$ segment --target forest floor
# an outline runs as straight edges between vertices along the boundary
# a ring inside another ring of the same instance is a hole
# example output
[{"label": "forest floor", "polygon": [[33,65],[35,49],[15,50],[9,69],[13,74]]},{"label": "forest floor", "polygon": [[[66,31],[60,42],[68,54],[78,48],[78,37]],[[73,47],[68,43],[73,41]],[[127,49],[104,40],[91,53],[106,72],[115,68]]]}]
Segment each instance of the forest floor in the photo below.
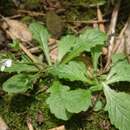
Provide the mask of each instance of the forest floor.
[{"label": "forest floor", "polygon": [[[85,28],[92,27],[94,28],[98,26],[100,30],[107,33],[110,25],[113,12],[113,10],[118,2],[117,3],[112,0],[111,1],[107,0],[64,0],[66,1],[58,0],[27,0],[23,1],[13,0],[0,0],[0,23],[2,26],[0,26],[0,59],[3,55],[14,55],[19,58],[19,55],[23,55],[23,52],[12,51],[9,44],[12,42],[12,38],[9,37],[5,28],[3,28],[3,25],[4,18],[8,18],[16,20],[23,23],[28,26],[32,21],[39,21],[46,26],[49,31],[53,36],[53,39],[58,40],[62,36],[73,33],[77,35]],[[110,122],[109,118],[107,113],[102,110],[98,111],[93,111],[89,110],[85,112],[82,112],[73,116],[69,121],[63,121],[56,118],[50,111],[46,103],[46,99],[48,96],[48,92],[42,92],[37,94],[38,90],[37,91],[37,86],[28,93],[12,94],[8,94],[2,90],[2,86],[0,89],[0,115],[4,121],[8,126],[12,130],[32,130],[29,125],[33,126],[34,130],[48,130],[54,128],[58,130],[58,126],[64,125],[66,128],[66,130],[117,130]],[[118,35],[124,27],[129,16],[130,8],[130,4],[129,0],[123,0],[118,11],[117,21],[116,24],[115,33],[114,35],[118,36]],[[0,82],[1,86],[9,77],[14,74],[5,73],[1,72],[0,75]],[[53,60],[55,60],[55,53],[51,54]],[[32,42],[28,46],[33,48]],[[45,84],[49,83],[46,80],[44,84]],[[103,12],[100,15],[98,11]],[[0,130],[6,130],[1,128],[0,128]]]}]

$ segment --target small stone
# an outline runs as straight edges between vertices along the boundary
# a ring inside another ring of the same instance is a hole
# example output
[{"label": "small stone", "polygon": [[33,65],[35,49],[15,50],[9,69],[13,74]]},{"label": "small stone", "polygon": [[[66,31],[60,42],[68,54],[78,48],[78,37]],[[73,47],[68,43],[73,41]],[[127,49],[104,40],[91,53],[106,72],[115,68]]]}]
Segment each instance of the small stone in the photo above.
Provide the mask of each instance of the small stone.
[{"label": "small stone", "polygon": [[38,124],[39,125],[43,124],[44,120],[44,117],[42,112],[40,111],[38,111],[36,117],[36,121]]}]

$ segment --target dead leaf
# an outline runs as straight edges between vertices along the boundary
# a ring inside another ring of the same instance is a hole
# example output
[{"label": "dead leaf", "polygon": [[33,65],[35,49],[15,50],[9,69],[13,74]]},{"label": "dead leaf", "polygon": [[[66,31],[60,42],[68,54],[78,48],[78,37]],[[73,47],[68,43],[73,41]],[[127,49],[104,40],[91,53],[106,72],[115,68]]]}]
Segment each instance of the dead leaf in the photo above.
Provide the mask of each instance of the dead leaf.
[{"label": "dead leaf", "polygon": [[58,48],[57,47],[53,48],[50,52],[50,57],[52,62],[55,63],[57,59],[58,52]]},{"label": "dead leaf", "polygon": [[0,130],[9,130],[9,128],[3,119],[0,117]]},{"label": "dead leaf", "polygon": [[3,21],[2,27],[6,32],[12,39],[18,39],[22,41],[23,42],[28,42],[32,40],[32,35],[30,31],[28,29],[26,25],[26,24],[23,23],[16,20],[12,20],[8,18],[4,18],[4,23]]},{"label": "dead leaf", "polygon": [[52,62],[55,63],[57,59],[58,51],[57,44],[58,40],[51,38],[50,38],[48,42],[49,47],[50,51],[50,57]]},{"label": "dead leaf", "polygon": [[65,130],[65,126],[63,125],[58,127],[50,129],[48,130]]}]

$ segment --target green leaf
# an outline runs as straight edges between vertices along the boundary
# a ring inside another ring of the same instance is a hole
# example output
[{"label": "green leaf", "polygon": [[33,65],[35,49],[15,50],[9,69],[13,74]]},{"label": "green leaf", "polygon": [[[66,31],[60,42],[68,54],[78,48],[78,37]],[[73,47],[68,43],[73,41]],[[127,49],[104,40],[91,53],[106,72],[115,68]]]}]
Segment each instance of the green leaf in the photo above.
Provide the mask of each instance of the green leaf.
[{"label": "green leaf", "polygon": [[86,76],[87,74],[86,65],[85,67],[84,63],[80,62],[72,61],[67,64],[60,64],[52,67],[49,71],[49,73],[50,73],[55,76],[57,76],[62,79],[62,78],[67,79],[71,80],[69,81],[73,81],[77,80],[86,82],[88,79]]},{"label": "green leaf", "polygon": [[103,103],[99,100],[98,100],[95,105],[94,107],[94,111],[96,111],[96,112],[101,110],[103,106]]},{"label": "green leaf", "polygon": [[126,55],[125,55],[121,53],[117,53],[117,54],[112,55],[112,65],[114,65],[119,62],[122,61],[124,61],[128,63],[127,60]]},{"label": "green leaf", "polygon": [[90,89],[91,92],[95,92],[103,90],[103,88],[101,84],[98,84],[91,86]]},{"label": "green leaf", "polygon": [[7,68],[5,68],[4,72],[10,72],[8,73],[15,72],[19,73],[22,72],[37,72],[38,70],[36,66],[30,64],[20,63],[16,63],[12,64],[12,66]]},{"label": "green leaf", "polygon": [[13,40],[13,42],[9,44],[11,48],[15,49],[17,52],[20,48],[19,45],[19,41],[17,40]]},{"label": "green leaf", "polygon": [[88,29],[83,33],[81,34],[77,40],[77,42],[73,48],[69,54],[68,52],[68,54],[64,59],[62,63],[67,63],[74,58],[78,56],[83,52],[85,51],[90,52],[91,48],[96,47],[98,45],[104,45],[104,43],[106,40],[106,35],[98,30],[99,29]]},{"label": "green leaf", "polygon": [[117,92],[108,87],[109,86],[104,85],[104,92],[106,97],[107,103],[105,109],[108,111],[111,122],[113,124],[120,130],[130,130],[130,95],[127,94],[123,92]]},{"label": "green leaf", "polygon": [[109,84],[121,81],[126,81],[130,82],[130,65],[125,58],[123,61],[121,58],[118,62],[117,60],[113,62],[116,64],[113,64],[111,69],[106,79],[106,83]]},{"label": "green leaf", "polygon": [[25,92],[29,89],[32,89],[34,77],[33,75],[20,74],[16,74],[18,75],[15,75],[10,78],[5,82],[4,82],[3,86],[3,90],[9,93],[21,93]]},{"label": "green leaf", "polygon": [[91,53],[93,65],[94,71],[96,71],[98,67],[98,61],[101,54],[101,52],[102,46],[97,46],[93,48],[91,48]]},{"label": "green leaf", "polygon": [[32,33],[34,39],[39,42],[40,45],[45,55],[49,65],[51,65],[51,62],[49,54],[48,41],[48,40],[50,36],[46,28],[39,23],[37,22],[33,22],[35,23],[31,23],[29,27],[29,28]]},{"label": "green leaf", "polygon": [[70,89],[66,86],[62,86],[59,82],[54,82],[50,89],[49,90],[49,91],[51,94],[49,98],[47,100],[47,104],[49,104],[50,109],[51,113],[55,114],[56,117],[63,120],[67,120],[69,119],[71,115],[66,109],[63,102],[62,96],[65,92],[69,90]]},{"label": "green leaf", "polygon": [[61,61],[62,59],[65,55],[66,54],[71,51],[71,48],[75,45],[76,41],[76,37],[73,35],[68,35],[64,37],[59,41],[58,46],[58,61]]},{"label": "green leaf", "polygon": [[104,45],[104,44],[107,39],[106,34],[102,32],[96,28],[97,29],[90,29],[92,28],[85,30],[79,37],[78,41],[82,46],[82,44],[86,45],[85,48],[86,46],[85,50],[87,51],[91,51],[89,50],[93,47],[96,47],[98,45]]},{"label": "green leaf", "polygon": [[91,105],[91,92],[88,90],[80,89],[76,89],[78,90],[71,90],[64,94],[63,97],[66,109],[71,113],[78,113],[82,111],[86,111]]},{"label": "green leaf", "polygon": [[51,94],[49,98],[47,100],[47,104],[49,104],[50,109],[53,114],[55,114],[56,117],[63,120],[68,120],[70,117],[72,112],[73,113],[78,113],[82,111],[86,111],[89,107],[91,104],[91,92],[88,90],[79,89],[77,90],[70,90],[68,86],[65,86],[61,84],[59,83],[61,82],[55,81],[49,90]]}]

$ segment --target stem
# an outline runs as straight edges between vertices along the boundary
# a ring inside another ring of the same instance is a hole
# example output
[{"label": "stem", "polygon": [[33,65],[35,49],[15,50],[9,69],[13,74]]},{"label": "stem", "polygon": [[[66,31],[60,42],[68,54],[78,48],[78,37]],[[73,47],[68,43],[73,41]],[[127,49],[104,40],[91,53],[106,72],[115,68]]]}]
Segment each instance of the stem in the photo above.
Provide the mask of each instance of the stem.
[{"label": "stem", "polygon": [[93,84],[93,81],[89,79],[87,79],[86,82],[87,83],[91,85]]},{"label": "stem", "polygon": [[23,44],[19,43],[20,48],[24,51],[24,52],[33,62],[40,70],[44,68],[40,65],[38,65],[39,62],[30,52]]}]

